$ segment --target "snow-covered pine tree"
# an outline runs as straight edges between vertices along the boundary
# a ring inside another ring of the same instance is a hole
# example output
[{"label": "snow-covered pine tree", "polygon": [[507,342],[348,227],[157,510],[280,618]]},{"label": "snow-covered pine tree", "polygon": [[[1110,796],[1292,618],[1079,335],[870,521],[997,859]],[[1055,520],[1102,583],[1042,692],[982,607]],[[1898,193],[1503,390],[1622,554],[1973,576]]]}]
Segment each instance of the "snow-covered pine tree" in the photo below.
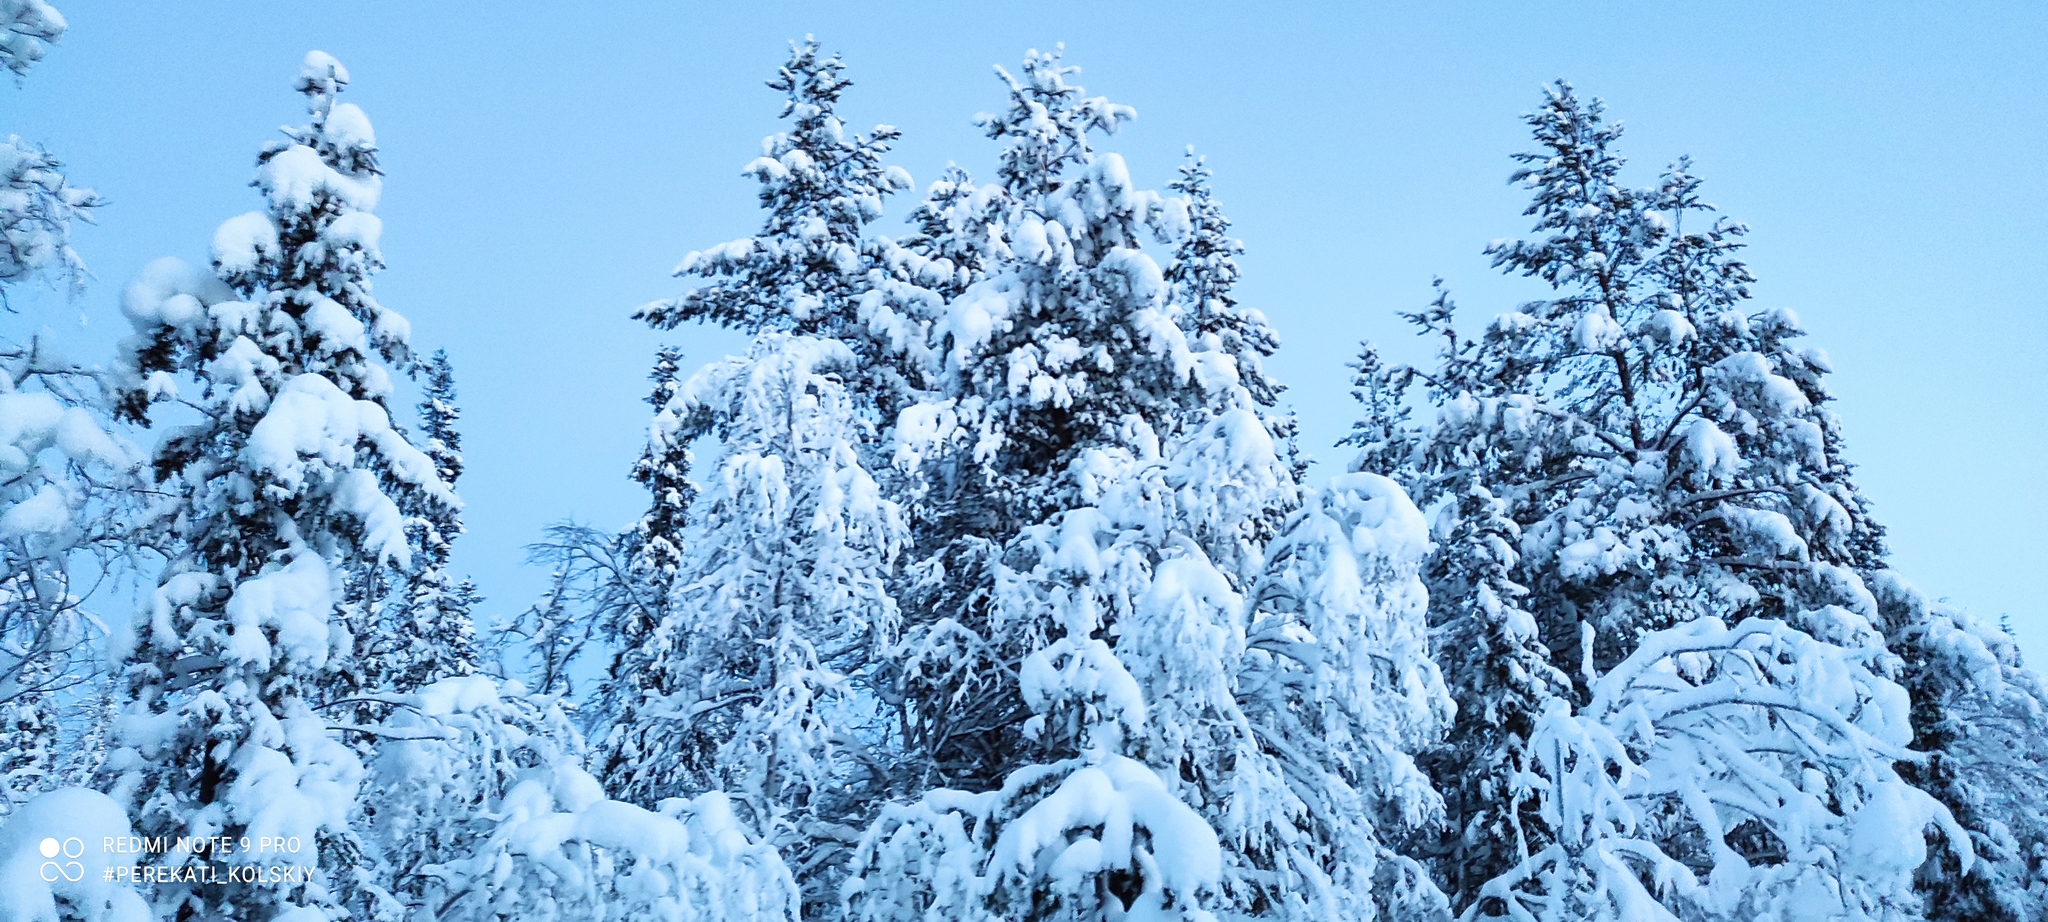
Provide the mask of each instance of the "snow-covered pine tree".
[{"label": "snow-covered pine tree", "polygon": [[[1737,257],[1744,228],[1713,215],[1683,160],[1648,190],[1621,184],[1618,129],[1561,83],[1528,119],[1540,144],[1513,178],[1533,191],[1537,239],[1490,246],[1496,266],[1549,283],[1555,295],[1496,318],[1478,344],[1452,334],[1447,301],[1410,319],[1449,338],[1431,393],[1439,418],[1418,434],[1415,457],[1440,456],[1405,475],[1422,504],[1455,501],[1459,483],[1475,482],[1500,501],[1523,535],[1511,580],[1531,590],[1523,600],[1558,671],[1573,677],[1576,703],[1592,708],[1597,684],[1654,637],[1662,647],[1695,622],[1807,632],[1774,655],[1864,663],[1882,679],[1895,665],[1873,625],[1897,620],[1882,612],[1881,536],[1850,483],[1824,388],[1825,356],[1790,344],[1802,331],[1788,310],[1744,312],[1751,275]],[[1717,820],[1667,787],[1632,809],[1649,827],[1633,832],[1694,876],[1724,876],[1732,855],[1753,871],[1775,865],[1798,829],[1845,822],[1861,796],[1842,794],[1791,827]],[[1760,749],[1743,776],[1724,776],[1713,783],[1802,785],[1808,762]],[[1923,759],[1869,744],[1859,758],[1912,775]],[[1649,739],[1670,730],[1653,721],[1624,733],[1630,758],[1642,760]],[[1911,835],[1890,834],[1888,862],[1927,854]],[[1951,810],[1915,808],[1918,825],[1943,838]],[[1935,859],[1970,867],[1970,844],[1951,842]],[[1851,889],[1846,868],[1811,868],[1841,894]],[[1558,842],[1577,835],[1544,807],[1537,811]],[[1740,725],[1741,702],[1701,714]],[[1910,898],[1886,888],[1887,913]],[[1438,607],[1468,604],[1451,593],[1438,593]],[[1558,798],[1593,796],[1559,789]]]},{"label": "snow-covered pine tree", "polygon": [[330,55],[311,52],[294,85],[306,97],[311,121],[260,153],[255,181],[268,207],[225,222],[214,236],[212,273],[160,259],[128,287],[122,306],[135,328],[119,358],[120,410],[133,421],[150,421],[158,404],[175,401],[195,418],[161,441],[153,465],[174,508],[175,551],[123,657],[129,699],[104,776],[117,799],[131,805],[138,834],[157,836],[297,837],[303,849],[291,854],[244,852],[166,856],[170,863],[202,860],[242,867],[289,865],[299,870],[289,880],[192,879],[157,886],[150,894],[160,918],[330,918],[356,886],[360,840],[348,823],[363,768],[316,706],[330,703],[355,642],[336,617],[343,574],[352,560],[411,563],[403,513],[380,485],[398,482],[451,506],[455,501],[429,457],[411,444],[389,421],[390,378],[384,363],[407,360],[407,323],[372,298],[367,277],[379,266],[375,206],[381,185],[371,124],[358,107],[336,101],[349,75]]}]

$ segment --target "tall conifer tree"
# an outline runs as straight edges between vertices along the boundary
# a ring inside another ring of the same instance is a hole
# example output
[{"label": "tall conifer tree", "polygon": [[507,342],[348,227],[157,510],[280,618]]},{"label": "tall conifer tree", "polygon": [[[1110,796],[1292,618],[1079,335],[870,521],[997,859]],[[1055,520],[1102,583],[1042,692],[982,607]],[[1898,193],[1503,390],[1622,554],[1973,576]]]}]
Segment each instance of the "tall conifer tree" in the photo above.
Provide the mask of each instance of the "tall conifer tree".
[{"label": "tall conifer tree", "polygon": [[[357,869],[360,841],[348,823],[362,767],[316,706],[335,691],[353,643],[335,615],[344,572],[355,559],[411,564],[403,513],[381,485],[398,482],[446,505],[455,502],[432,461],[388,422],[391,382],[384,363],[407,360],[407,324],[372,298],[367,277],[379,267],[376,204],[381,185],[371,124],[357,106],[337,101],[349,75],[332,56],[309,53],[295,86],[306,98],[311,119],[262,151],[255,181],[268,207],[224,222],[213,238],[213,272],[195,271],[169,259],[153,264],[129,288],[122,303],[136,331],[122,346],[122,410],[131,420],[148,421],[156,404],[176,398],[198,411],[198,420],[162,441],[153,464],[175,506],[176,551],[148,605],[123,669],[130,699],[106,774],[116,796],[130,804],[138,833],[153,836],[297,837],[304,850],[283,860],[310,876],[196,879],[158,887],[151,893],[163,918],[308,918],[336,913]],[[239,851],[185,857],[255,867],[280,857]]]}]

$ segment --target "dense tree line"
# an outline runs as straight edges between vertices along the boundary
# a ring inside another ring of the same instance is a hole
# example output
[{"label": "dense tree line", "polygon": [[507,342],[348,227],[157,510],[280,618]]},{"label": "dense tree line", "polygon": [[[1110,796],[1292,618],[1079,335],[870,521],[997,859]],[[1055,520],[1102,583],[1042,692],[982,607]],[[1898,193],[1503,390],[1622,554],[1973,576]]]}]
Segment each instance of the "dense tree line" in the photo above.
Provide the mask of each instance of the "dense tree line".
[{"label": "dense tree line", "polygon": [[[684,292],[636,311],[657,332],[713,323],[748,336],[746,352],[690,368],[674,346],[656,354],[646,450],[628,473],[649,492],[646,515],[618,532],[563,524],[533,546],[551,589],[525,611],[496,620],[451,563],[464,465],[454,364],[416,353],[409,323],[377,301],[379,147],[339,61],[314,51],[295,80],[308,117],[256,156],[261,208],[221,224],[205,267],[153,262],[120,296],[132,332],[104,363],[66,361],[33,340],[0,339],[0,811],[0,918],[117,920],[1020,919],[2035,919],[2048,911],[2048,694],[2003,633],[1924,596],[1892,570],[1830,405],[1826,362],[1790,311],[1752,306],[1742,225],[1716,213],[1684,158],[1643,188],[1624,182],[1619,128],[1564,82],[1547,88],[1511,180],[1529,193],[1530,235],[1487,248],[1495,268],[1529,280],[1534,299],[1473,318],[1444,291],[1407,317],[1437,350],[1419,367],[1360,353],[1349,469],[1311,484],[1269,359],[1280,336],[1235,290],[1242,247],[1192,150],[1166,191],[1140,189],[1108,142],[1134,111],[1083,91],[1057,48],[1000,73],[1001,107],[977,121],[997,153],[991,182],[951,167],[887,234],[877,224],[912,179],[887,161],[896,129],[851,130],[839,115],[846,66],[806,39],[771,80],[785,124],[744,171],[760,187],[761,229],[683,259]],[[12,139],[0,151],[0,286],[81,277],[67,229],[101,210],[48,153]],[[168,882],[38,876],[34,845],[58,819],[108,835],[298,841],[283,857],[222,846],[164,857]],[[0,64],[25,75],[65,24],[42,0],[0,0]],[[92,580],[116,572],[153,574],[127,631],[96,615]],[[301,875],[209,874],[285,863]]]}]

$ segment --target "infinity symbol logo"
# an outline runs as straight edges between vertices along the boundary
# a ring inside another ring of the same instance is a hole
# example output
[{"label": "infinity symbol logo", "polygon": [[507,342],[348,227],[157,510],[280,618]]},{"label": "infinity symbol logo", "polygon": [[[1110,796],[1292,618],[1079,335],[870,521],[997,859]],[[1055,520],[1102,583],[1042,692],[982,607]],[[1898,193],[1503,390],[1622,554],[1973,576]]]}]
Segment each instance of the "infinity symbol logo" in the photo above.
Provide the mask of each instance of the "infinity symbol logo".
[{"label": "infinity symbol logo", "polygon": [[[46,882],[55,882],[61,878],[69,882],[80,882],[84,876],[84,869],[81,863],[75,860],[60,864],[54,860],[48,860],[40,868],[40,878]],[[60,853],[67,858],[76,859],[82,855],[85,846],[80,839],[73,837],[60,842],[54,838],[46,838],[40,844],[40,852],[47,859],[56,859]]]}]

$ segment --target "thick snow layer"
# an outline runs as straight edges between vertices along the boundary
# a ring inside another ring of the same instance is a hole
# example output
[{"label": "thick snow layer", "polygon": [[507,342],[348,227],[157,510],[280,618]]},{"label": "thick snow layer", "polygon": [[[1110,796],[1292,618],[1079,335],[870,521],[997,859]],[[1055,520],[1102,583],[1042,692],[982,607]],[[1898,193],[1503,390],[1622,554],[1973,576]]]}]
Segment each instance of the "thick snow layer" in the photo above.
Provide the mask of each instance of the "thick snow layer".
[{"label": "thick snow layer", "polygon": [[[862,857],[841,891],[859,918],[877,920],[948,918],[995,920],[1030,916],[1030,908],[1056,901],[1083,915],[1099,905],[1104,918],[1202,921],[1214,918],[1197,906],[1222,880],[1222,851],[1216,833],[1200,815],[1172,795],[1155,771],[1130,758],[1096,753],[1084,759],[1020,769],[1007,778],[1001,790],[976,794],[942,789],[928,791],[915,803],[889,806],[863,842]],[[1102,879],[1114,873],[1127,874],[1139,890],[1128,909],[1117,897],[1103,904]]]},{"label": "thick snow layer", "polygon": [[282,568],[270,570],[237,586],[226,607],[231,633],[223,651],[231,662],[267,668],[280,656],[295,663],[294,671],[311,672],[325,665],[331,641],[328,617],[334,606],[334,578],[325,559],[316,553],[302,552]]},{"label": "thick snow layer", "polygon": [[345,86],[349,81],[349,72],[333,56],[323,51],[315,50],[307,53],[302,60],[300,72],[301,81],[338,84]]},{"label": "thick snow layer", "polygon": [[133,463],[130,453],[108,435],[85,409],[75,406],[67,407],[48,394],[40,392],[0,393],[0,472],[14,473],[27,469],[41,452],[55,447],[72,461],[84,466],[122,469]]},{"label": "thick snow layer", "polygon": [[301,144],[292,146],[273,155],[258,168],[256,183],[270,200],[274,209],[288,213],[309,211],[322,197],[330,197],[348,208],[360,211],[374,210],[381,194],[381,178],[373,175],[361,178],[346,176],[329,166],[313,148]]},{"label": "thick snow layer", "polygon": [[1220,880],[1220,853],[1215,834],[1200,816],[1169,794],[1157,775],[1143,764],[1121,756],[1111,756],[1070,773],[1057,788],[1005,825],[989,856],[988,873],[1029,878],[1039,873],[1048,850],[1058,850],[1049,874],[1062,886],[1078,889],[1083,879],[1113,870],[1145,870],[1145,892],[1156,904],[1160,889],[1189,895]]},{"label": "thick snow layer", "polygon": [[281,389],[251,433],[243,455],[253,468],[268,473],[287,495],[306,488],[309,476],[336,477],[330,486],[341,509],[356,517],[364,529],[366,546],[376,555],[408,566],[411,551],[404,533],[404,519],[392,500],[382,492],[371,472],[352,466],[361,447],[372,447],[390,464],[393,474],[452,507],[459,503],[438,477],[431,459],[412,445],[392,426],[383,408],[372,401],[351,399],[325,376],[308,373],[291,378]]},{"label": "thick snow layer", "polygon": [[211,246],[211,254],[214,264],[220,271],[228,273],[247,273],[279,257],[280,246],[277,228],[268,215],[261,212],[250,212],[224,221],[214,234]]},{"label": "thick snow layer", "polygon": [[1431,546],[1427,521],[1399,485],[1379,474],[1359,472],[1332,477],[1323,491],[1322,503],[1350,526],[1351,549],[1360,556],[1377,555],[1396,566],[1417,567]]},{"label": "thick snow layer", "polygon": [[319,836],[348,829],[348,817],[355,805],[364,772],[352,749],[329,736],[326,722],[300,701],[292,700],[274,723],[260,719],[249,742],[236,755],[236,776],[221,797],[231,816],[251,838],[298,839],[307,846],[294,853],[238,853],[237,859],[250,864],[293,864],[312,868],[320,861]]},{"label": "thick snow layer", "polygon": [[340,103],[333,107],[321,127],[327,138],[338,146],[345,148],[375,148],[374,130],[365,113],[353,103]]},{"label": "thick snow layer", "polygon": [[86,922],[148,922],[151,917],[147,906],[126,881],[114,881],[115,869],[130,866],[135,856],[106,849],[107,841],[126,841],[133,833],[128,817],[119,804],[100,792],[68,787],[42,794],[16,809],[0,827],[0,922],[54,922],[76,919]]},{"label": "thick snow layer", "polygon": [[121,302],[122,309],[136,329],[146,331],[160,325],[186,329],[203,319],[207,306],[235,300],[235,292],[210,272],[194,268],[175,258],[167,257],[150,262],[124,290]]},{"label": "thick snow layer", "polygon": [[487,676],[478,675],[442,679],[418,691],[421,709],[426,715],[436,717],[459,713],[466,713],[497,706],[500,702],[497,684]]},{"label": "thick snow layer", "polygon": [[424,870],[445,883],[442,920],[497,920],[508,916],[536,922],[571,922],[589,919],[656,919],[665,922],[771,922],[795,919],[798,891],[778,854],[743,828],[722,792],[666,803],[661,813],[604,797],[597,781],[575,764],[564,761],[540,767],[506,793],[496,809],[498,824],[468,857]]}]

